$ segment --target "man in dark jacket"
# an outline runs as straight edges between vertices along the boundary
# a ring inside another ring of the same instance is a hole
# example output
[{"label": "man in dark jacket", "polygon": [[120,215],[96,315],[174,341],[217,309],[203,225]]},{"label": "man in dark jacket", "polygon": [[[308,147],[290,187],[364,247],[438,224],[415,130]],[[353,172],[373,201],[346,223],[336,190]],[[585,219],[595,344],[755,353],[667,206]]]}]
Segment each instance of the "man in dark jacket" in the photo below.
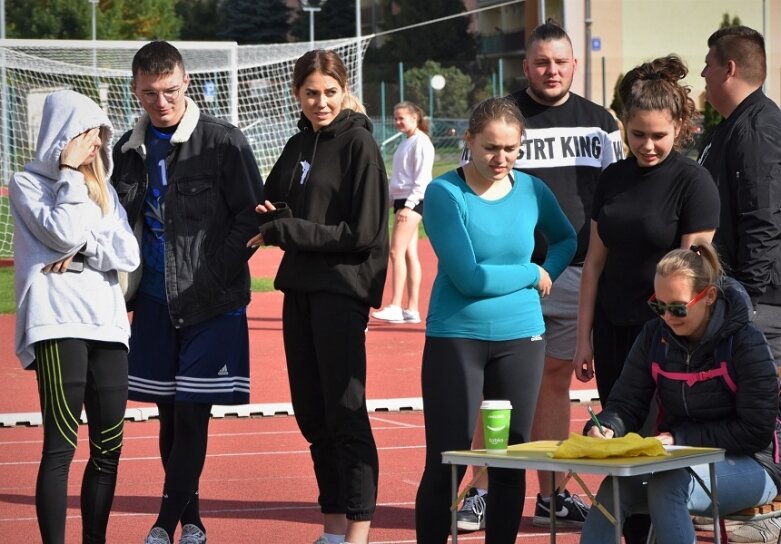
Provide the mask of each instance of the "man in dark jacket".
[{"label": "man in dark jacket", "polygon": [[[705,79],[707,100],[725,118],[716,128],[708,145],[699,160],[710,172],[719,188],[721,203],[720,226],[714,238],[728,273],[740,281],[748,292],[755,311],[754,321],[766,336],[777,366],[781,367],[781,109],[761,91],[766,75],[766,55],[763,35],[742,25],[718,29],[708,40],[709,49],[701,75]],[[742,526],[730,535],[730,542],[751,542],[767,537],[775,542],[780,528],[772,519]]]},{"label": "man in dark jacket", "polygon": [[250,279],[247,261],[252,254],[245,241],[258,231],[254,203],[262,201],[262,182],[254,156],[239,128],[200,112],[196,104],[185,95],[189,81],[179,50],[165,42],[158,41],[142,46],[133,59],[131,88],[146,112],[114,148],[115,169],[112,179],[135,232],[140,233],[143,266],[137,293],[129,297],[134,311],[129,359],[129,399],[156,402],[160,416],[160,454],[166,472],[160,513],[145,544],[170,544],[177,525],[182,522],[182,542],[201,544],[206,542],[205,530],[199,514],[198,483],[205,459],[211,404],[241,404],[249,401],[249,355],[246,307],[250,299]]}]

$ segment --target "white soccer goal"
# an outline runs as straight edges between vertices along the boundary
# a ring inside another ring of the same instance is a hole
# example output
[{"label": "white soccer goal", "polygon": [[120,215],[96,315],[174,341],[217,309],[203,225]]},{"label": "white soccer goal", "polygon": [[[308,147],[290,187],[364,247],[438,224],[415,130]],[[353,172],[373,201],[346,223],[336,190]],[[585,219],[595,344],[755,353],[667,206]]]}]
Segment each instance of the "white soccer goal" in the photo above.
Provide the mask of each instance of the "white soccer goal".
[{"label": "white soccer goal", "polygon": [[[34,152],[44,96],[57,89],[72,89],[91,97],[102,106],[115,126],[117,138],[132,126],[142,109],[130,90],[132,56],[146,42],[27,40],[4,40],[0,49],[0,208],[0,258],[12,256],[12,225],[6,190],[9,177],[30,160]],[[232,42],[172,42],[182,53],[190,81],[188,93],[203,111],[230,121],[244,132],[252,147],[263,176],[267,174],[288,138],[295,133],[300,109],[289,91],[294,61],[309,49],[309,43],[239,46]],[[366,37],[316,42],[315,47],[335,50],[345,63],[352,78],[356,76],[371,35]],[[355,89],[359,82],[354,80],[350,85]]]}]

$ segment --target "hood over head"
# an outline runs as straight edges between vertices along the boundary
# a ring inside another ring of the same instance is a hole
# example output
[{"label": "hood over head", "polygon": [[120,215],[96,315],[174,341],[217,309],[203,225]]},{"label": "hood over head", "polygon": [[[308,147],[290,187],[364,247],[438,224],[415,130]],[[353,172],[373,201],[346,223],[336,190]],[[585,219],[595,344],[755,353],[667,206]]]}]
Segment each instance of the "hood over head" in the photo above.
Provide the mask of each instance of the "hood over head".
[{"label": "hood over head", "polygon": [[113,166],[111,152],[111,144],[113,137],[113,127],[106,113],[92,100],[86,96],[71,90],[64,90],[49,94],[45,100],[42,115],[42,119],[34,159],[24,167],[30,171],[52,179],[58,179],[60,155],[70,140],[82,133],[100,126],[103,143],[100,152],[107,177],[111,175]]}]

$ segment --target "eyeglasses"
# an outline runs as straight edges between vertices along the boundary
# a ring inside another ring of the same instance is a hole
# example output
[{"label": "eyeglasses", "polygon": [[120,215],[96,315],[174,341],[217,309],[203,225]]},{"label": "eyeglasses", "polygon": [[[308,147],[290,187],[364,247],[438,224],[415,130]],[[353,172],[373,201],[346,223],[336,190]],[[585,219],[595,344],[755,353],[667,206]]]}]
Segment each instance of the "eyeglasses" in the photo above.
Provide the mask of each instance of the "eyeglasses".
[{"label": "eyeglasses", "polygon": [[647,302],[650,308],[662,318],[666,312],[669,311],[672,316],[678,318],[683,318],[688,316],[688,307],[696,303],[706,295],[707,288],[705,288],[687,303],[669,303],[667,304],[656,300],[656,294],[652,295]]},{"label": "eyeglasses", "polygon": [[158,95],[162,95],[165,100],[170,103],[176,100],[179,96],[181,91],[181,86],[174,89],[170,89],[162,91],[143,91],[140,93],[143,101],[148,104],[152,104],[158,101]]}]

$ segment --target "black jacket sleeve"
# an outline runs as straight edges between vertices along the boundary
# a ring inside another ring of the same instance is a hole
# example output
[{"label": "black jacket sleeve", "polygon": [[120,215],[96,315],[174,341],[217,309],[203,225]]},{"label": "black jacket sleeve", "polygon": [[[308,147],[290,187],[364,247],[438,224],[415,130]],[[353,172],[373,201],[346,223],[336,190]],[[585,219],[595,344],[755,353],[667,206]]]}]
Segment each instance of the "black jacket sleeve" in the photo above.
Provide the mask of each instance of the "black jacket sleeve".
[{"label": "black jacket sleeve", "polygon": [[220,272],[224,281],[229,282],[244,270],[245,264],[255,251],[246,247],[246,242],[257,233],[257,215],[254,209],[257,203],[263,202],[263,182],[253,153],[245,137],[238,128],[232,127],[226,134],[223,143],[223,152],[219,154],[222,162],[220,166],[223,188],[222,192],[228,209],[232,216],[229,220],[231,225],[225,237],[219,245],[215,256],[216,260],[212,268]]},{"label": "black jacket sleeve", "polygon": [[763,108],[754,113],[735,130],[729,144],[734,149],[730,155],[735,158],[728,165],[728,175],[736,197],[735,208],[737,219],[737,260],[733,275],[745,286],[754,304],[769,286],[778,283],[778,278],[772,279],[774,262],[781,257],[777,251],[769,251],[768,248],[777,248],[781,232],[781,131],[781,113]]}]

